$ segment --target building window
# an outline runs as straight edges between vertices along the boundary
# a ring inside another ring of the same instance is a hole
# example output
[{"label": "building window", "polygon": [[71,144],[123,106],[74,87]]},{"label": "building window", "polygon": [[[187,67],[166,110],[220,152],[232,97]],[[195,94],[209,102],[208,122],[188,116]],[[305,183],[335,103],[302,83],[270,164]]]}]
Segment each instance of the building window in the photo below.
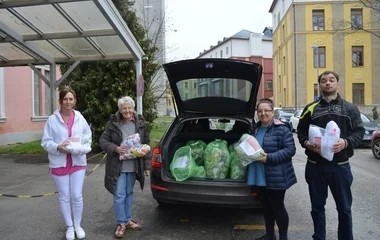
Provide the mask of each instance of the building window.
[{"label": "building window", "polygon": [[220,50],[220,57],[223,58],[223,50]]},{"label": "building window", "polygon": [[231,95],[231,91],[230,80],[228,79],[226,79],[225,83],[226,87],[225,96],[228,97],[233,97]]},{"label": "building window", "polygon": [[187,93],[185,93],[185,100],[189,99],[189,94]]},{"label": "building window", "polygon": [[193,85],[194,87],[195,90],[197,87],[197,83],[195,81]]},{"label": "building window", "polygon": [[227,45],[226,50],[226,55],[230,54],[229,53],[229,49]]},{"label": "building window", "polygon": [[282,64],[283,68],[283,74],[285,77],[286,73],[286,58],[284,55]]},{"label": "building window", "polygon": [[312,11],[313,25],[313,30],[316,31],[321,31],[325,30],[324,25],[324,10],[314,10]]},{"label": "building window", "polygon": [[[32,78],[33,84],[33,116],[35,117],[48,116],[52,114],[51,110],[50,87],[47,86],[46,83],[41,80],[38,74],[33,71],[33,80]],[[49,81],[49,77],[50,71],[45,68],[43,68],[44,70],[44,75]],[[42,74],[42,69],[38,68],[38,69]]]},{"label": "building window", "polygon": [[282,41],[285,41],[286,35],[285,31],[285,27],[286,26],[282,25]]},{"label": "building window", "polygon": [[318,96],[318,86],[319,88],[318,84],[314,84],[314,101]]},{"label": "building window", "polygon": [[273,87],[273,85],[272,80],[265,80],[265,91],[272,91]]},{"label": "building window", "polygon": [[188,86],[188,82],[185,82],[185,87],[187,90]]},{"label": "building window", "polygon": [[364,105],[364,83],[354,83],[353,82],[352,87],[353,103],[356,104],[360,105]]},{"label": "building window", "polygon": [[355,67],[360,67],[364,66],[364,55],[363,46],[353,46],[352,49],[352,66]]},{"label": "building window", "polygon": [[4,78],[4,68],[0,68],[0,122],[4,122],[5,120],[5,95]]},{"label": "building window", "polygon": [[276,26],[276,15],[274,15],[273,20],[273,24],[275,28]]},{"label": "building window", "polygon": [[313,54],[314,68],[325,68],[326,66],[326,51],[325,47],[317,47],[313,48]]},{"label": "building window", "polygon": [[[51,109],[51,103],[50,92],[50,88],[47,84],[43,83],[43,84],[45,87],[45,116],[48,116],[52,114]],[[50,72],[49,70],[45,70],[44,72],[44,76],[49,80],[50,79],[49,74],[50,76]]]},{"label": "building window", "polygon": [[362,9],[351,9],[351,28],[354,29],[363,29],[363,16]]},{"label": "building window", "polygon": [[40,96],[40,79],[38,75],[38,74],[33,71],[33,99],[34,113],[33,111],[34,116],[41,116],[40,101],[41,103]]}]

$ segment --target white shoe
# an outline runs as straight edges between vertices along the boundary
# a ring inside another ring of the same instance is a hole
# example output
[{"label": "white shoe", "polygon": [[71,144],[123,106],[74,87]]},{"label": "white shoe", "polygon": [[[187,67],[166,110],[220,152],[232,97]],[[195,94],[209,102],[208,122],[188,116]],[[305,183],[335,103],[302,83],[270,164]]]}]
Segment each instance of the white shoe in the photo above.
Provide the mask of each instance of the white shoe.
[{"label": "white shoe", "polygon": [[79,227],[80,228],[76,228],[75,231],[76,235],[78,239],[84,239],[86,236],[85,232],[83,228]]},{"label": "white shoe", "polygon": [[68,227],[66,233],[66,240],[73,240],[75,239],[75,235],[74,228],[72,227]]}]

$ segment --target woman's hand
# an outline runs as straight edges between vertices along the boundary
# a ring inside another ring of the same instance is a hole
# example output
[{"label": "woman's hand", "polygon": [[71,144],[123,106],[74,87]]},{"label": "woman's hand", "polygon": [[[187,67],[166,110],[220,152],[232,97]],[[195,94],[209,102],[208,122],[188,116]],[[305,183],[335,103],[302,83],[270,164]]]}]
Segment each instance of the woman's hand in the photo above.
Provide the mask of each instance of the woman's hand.
[{"label": "woman's hand", "polygon": [[263,152],[260,153],[261,155],[259,159],[259,161],[263,162],[261,163],[266,163],[267,161],[267,153]]},{"label": "woman's hand", "polygon": [[70,153],[66,148],[66,146],[70,143],[65,142],[61,144],[60,143],[57,147],[57,150],[61,152],[66,154],[70,154]]},{"label": "woman's hand", "polygon": [[145,176],[148,176],[146,177],[150,176],[150,170],[144,170]]},{"label": "woman's hand", "polygon": [[128,151],[124,148],[120,146],[119,146],[115,148],[115,152],[121,154],[126,154],[127,152]]}]

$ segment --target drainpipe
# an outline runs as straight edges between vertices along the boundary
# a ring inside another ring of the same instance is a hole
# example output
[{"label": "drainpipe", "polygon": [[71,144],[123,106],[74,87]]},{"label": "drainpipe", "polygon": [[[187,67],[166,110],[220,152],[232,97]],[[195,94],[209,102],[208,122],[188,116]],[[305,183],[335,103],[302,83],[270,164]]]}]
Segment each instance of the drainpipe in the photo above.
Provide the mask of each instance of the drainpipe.
[{"label": "drainpipe", "polygon": [[295,98],[295,109],[298,109],[298,95],[297,97],[298,91],[298,85],[297,68],[297,53],[296,51],[297,47],[296,24],[296,20],[295,13],[296,15],[294,0],[292,0],[293,14],[293,22],[294,30],[293,28],[294,34],[293,32],[294,40],[294,50],[293,48],[294,54],[294,67],[295,85],[295,90],[294,94]]}]

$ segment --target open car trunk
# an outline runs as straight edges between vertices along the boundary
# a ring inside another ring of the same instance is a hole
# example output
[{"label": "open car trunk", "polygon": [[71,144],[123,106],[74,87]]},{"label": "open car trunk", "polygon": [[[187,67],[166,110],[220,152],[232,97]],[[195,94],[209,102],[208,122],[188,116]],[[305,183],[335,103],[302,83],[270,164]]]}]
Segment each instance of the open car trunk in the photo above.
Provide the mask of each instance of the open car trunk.
[{"label": "open car trunk", "polygon": [[[180,148],[186,145],[187,142],[191,140],[201,140],[208,144],[217,139],[226,140],[229,146],[234,143],[237,142],[244,133],[250,133],[250,129],[252,129],[251,123],[249,119],[218,118],[191,118],[182,120],[175,131],[173,131],[172,135],[168,136],[168,140],[162,157],[163,161],[164,171],[168,177],[174,180],[174,177],[170,170],[170,164],[174,159],[175,152]],[[184,181],[232,182],[246,182],[246,168],[245,170],[244,177],[240,179],[231,179],[229,173],[227,178],[210,178],[209,176],[203,177],[192,177]]]}]

